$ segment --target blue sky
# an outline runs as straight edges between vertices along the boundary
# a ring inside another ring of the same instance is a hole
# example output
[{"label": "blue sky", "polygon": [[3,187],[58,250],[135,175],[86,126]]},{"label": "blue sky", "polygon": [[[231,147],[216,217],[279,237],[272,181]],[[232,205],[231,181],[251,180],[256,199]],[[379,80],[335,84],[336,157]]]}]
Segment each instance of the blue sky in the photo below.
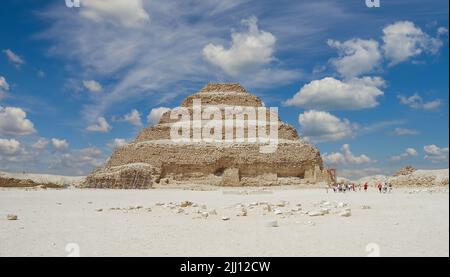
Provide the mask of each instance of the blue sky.
[{"label": "blue sky", "polygon": [[5,0],[0,8],[0,170],[55,173],[60,174],[86,174],[104,162],[114,147],[134,138],[140,129],[153,123],[163,109],[176,107],[188,95],[197,91],[208,82],[238,82],[262,98],[266,105],[280,107],[280,118],[296,127],[300,134],[318,146],[327,164],[336,166],[343,177],[357,177],[368,174],[390,173],[407,164],[420,168],[448,168],[449,115],[448,106],[449,85],[448,80],[448,0],[413,1],[381,1],[381,8],[368,8],[363,0],[335,1],[243,1],[161,1],[81,0],[81,8],[68,8],[64,0],[45,1],[31,0]]}]

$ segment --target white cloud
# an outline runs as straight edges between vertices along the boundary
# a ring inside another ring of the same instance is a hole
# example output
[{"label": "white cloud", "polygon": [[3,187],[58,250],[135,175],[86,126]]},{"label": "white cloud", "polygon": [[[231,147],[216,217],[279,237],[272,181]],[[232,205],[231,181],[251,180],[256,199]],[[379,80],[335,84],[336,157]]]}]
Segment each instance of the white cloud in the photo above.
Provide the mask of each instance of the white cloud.
[{"label": "white cloud", "polygon": [[63,153],[55,155],[55,160],[50,166],[51,169],[57,169],[65,171],[69,174],[84,175],[88,174],[94,168],[103,165],[104,161],[104,157],[102,151],[97,148],[93,147],[79,149],[73,150]]},{"label": "white cloud", "polygon": [[378,42],[374,40],[352,39],[341,43],[341,42],[333,40],[328,40],[328,45],[338,50],[339,57],[331,60],[331,62],[336,69],[340,74],[342,76],[346,78],[358,77],[362,74],[373,71],[377,67],[378,67],[382,59],[382,56],[380,51]]},{"label": "white cloud", "polygon": [[6,55],[7,59],[16,66],[18,67],[21,65],[25,64],[25,61],[18,55],[11,50],[9,49],[4,49],[2,52]]},{"label": "white cloud", "polygon": [[64,151],[68,149],[69,147],[69,145],[67,141],[63,139],[52,138],[51,141],[53,148],[58,151]]},{"label": "white cloud", "polygon": [[86,129],[87,131],[94,132],[104,132],[102,133],[108,132],[110,131],[112,127],[109,124],[104,117],[98,117],[96,123],[89,125]]},{"label": "white cloud", "polygon": [[127,122],[135,126],[142,126],[141,118],[141,114],[135,109],[134,109],[128,113],[124,116],[122,120]]},{"label": "white cloud", "polygon": [[140,27],[150,19],[149,15],[146,11],[143,6],[142,0],[129,0],[125,1],[121,0],[83,0],[82,3],[83,6],[80,10],[80,14],[84,17],[96,22],[110,22],[115,24],[118,23],[122,26],[127,27]]},{"label": "white cloud", "polygon": [[256,16],[251,18],[241,21],[248,26],[248,31],[241,33],[232,32],[232,43],[230,48],[228,49],[221,45],[217,45],[210,43],[203,48],[203,56],[211,63],[218,66],[228,74],[234,76],[238,75],[241,71],[259,67],[269,63],[274,59],[273,55],[276,39],[271,33],[264,31],[258,29]]},{"label": "white cloud", "polygon": [[448,35],[448,28],[442,26],[437,29],[437,33],[439,36],[443,36]]},{"label": "white cloud", "polygon": [[[37,36],[53,42],[48,54],[61,57],[65,63],[74,65],[80,68],[79,76],[73,76],[73,80],[82,80],[87,76],[110,80],[102,93],[90,98],[83,105],[81,112],[86,122],[93,122],[99,117],[112,111],[119,105],[131,99],[149,101],[155,105],[164,105],[187,91],[192,91],[211,81],[226,82],[239,82],[248,89],[263,88],[285,85],[301,77],[300,70],[291,70],[287,64],[276,59],[268,65],[255,71],[246,70],[235,76],[230,76],[218,67],[212,65],[205,59],[202,49],[210,43],[223,46],[227,49],[231,48],[229,40],[230,27],[234,27],[239,20],[248,17],[240,8],[244,8],[248,3],[238,1],[233,4],[223,4],[223,0],[200,1],[182,0],[160,2],[152,1],[143,2],[144,9],[151,13],[151,20],[143,21],[142,28],[129,29],[111,25],[110,21],[99,21],[95,24],[79,14],[85,7],[80,8],[78,13],[59,4],[50,5],[43,16],[52,24]],[[303,23],[302,30],[313,33],[307,26],[313,25],[304,17],[316,18],[310,14],[318,10],[310,8],[310,3],[288,3],[296,12],[290,15],[290,20],[301,18]],[[286,43],[279,45],[297,45],[299,38],[294,41],[288,36],[292,28],[281,28],[276,31]],[[337,10],[321,3],[319,13],[322,15]],[[264,18],[264,22],[273,29],[277,25],[268,18]],[[232,17],[229,16],[230,9],[240,11]],[[301,44],[313,45],[311,39]]]},{"label": "white cloud", "polygon": [[421,96],[417,93],[415,93],[415,94],[409,97],[404,96],[400,95],[398,97],[401,104],[409,106],[410,108],[417,109],[430,110],[434,110],[440,107],[442,103],[440,99],[436,99],[428,102],[424,102]]},{"label": "white cloud", "polygon": [[0,75],[0,90],[4,90],[5,91],[9,90],[9,85],[4,77]]},{"label": "white cloud", "polygon": [[37,140],[32,146],[32,148],[38,150],[42,150],[48,145],[49,141],[47,139],[41,138]]},{"label": "white cloud", "polygon": [[150,125],[154,125],[158,123],[159,123],[161,116],[166,112],[170,111],[172,109],[165,107],[159,107],[157,108],[153,108],[147,116],[147,120]]},{"label": "white cloud", "polygon": [[417,151],[413,148],[407,148],[403,153],[399,155],[393,156],[390,159],[393,161],[399,161],[405,158],[409,157],[413,157],[418,155]]},{"label": "white cloud", "polygon": [[10,163],[15,163],[29,161],[31,156],[29,154],[25,149],[20,142],[14,139],[0,139],[0,166],[4,167],[5,163],[7,167],[12,164]]},{"label": "white cloud", "polygon": [[394,135],[399,136],[401,136],[416,135],[420,133],[416,130],[405,128],[395,128],[393,132]]},{"label": "white cloud", "polygon": [[115,149],[113,148],[118,148],[127,144],[127,141],[125,139],[121,138],[114,138],[116,139],[112,139],[114,140],[108,144],[108,147],[112,148]]},{"label": "white cloud", "polygon": [[6,95],[6,91],[10,90],[9,89],[9,85],[4,77],[0,75],[0,100]]},{"label": "white cloud", "polygon": [[431,37],[422,31],[419,27],[415,26],[413,22],[407,21],[400,21],[383,28],[383,36],[382,38],[384,42],[383,48],[385,57],[391,61],[390,64],[394,65],[420,55],[425,52],[427,53],[436,54],[443,42],[436,38]]},{"label": "white cloud", "polygon": [[311,109],[326,110],[356,110],[375,107],[379,104],[377,98],[385,94],[379,89],[384,87],[385,83],[383,79],[378,77],[371,77],[355,78],[345,81],[341,81],[331,77],[327,77],[323,79],[313,81],[303,86],[292,98],[285,101],[285,105],[292,106],[298,106]]},{"label": "white cloud", "polygon": [[14,139],[0,139],[0,154],[5,155],[11,155],[16,154],[21,150],[21,146],[20,142]]},{"label": "white cloud", "polygon": [[327,112],[312,110],[303,113],[299,115],[300,133],[307,139],[318,142],[325,141],[331,141],[338,140],[349,137],[353,136],[354,126],[346,119],[341,119]]},{"label": "white cloud", "polygon": [[359,156],[355,156],[350,150],[350,148],[349,144],[344,144],[341,149],[342,152],[334,152],[330,154],[325,153],[322,158],[323,158],[324,162],[325,162],[331,165],[336,164],[362,164],[371,163],[375,162],[367,156],[363,154]]},{"label": "white cloud", "polygon": [[103,89],[102,85],[98,82],[94,80],[84,80],[83,82],[83,86],[91,92],[101,92]]},{"label": "white cloud", "polygon": [[0,107],[0,135],[30,135],[36,132],[33,124],[30,120],[26,118],[26,112],[20,108],[14,107]]},{"label": "white cloud", "polygon": [[435,163],[440,162],[445,162],[449,160],[449,147],[441,148],[433,144],[434,145],[428,145],[424,146],[424,150],[427,155],[425,155],[425,159]]}]

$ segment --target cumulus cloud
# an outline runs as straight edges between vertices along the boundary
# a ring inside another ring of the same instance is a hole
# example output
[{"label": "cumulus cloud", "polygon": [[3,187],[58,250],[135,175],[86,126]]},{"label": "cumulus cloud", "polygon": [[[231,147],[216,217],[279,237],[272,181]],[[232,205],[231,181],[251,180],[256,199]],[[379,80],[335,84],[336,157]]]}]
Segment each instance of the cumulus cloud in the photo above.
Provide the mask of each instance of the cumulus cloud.
[{"label": "cumulus cloud", "polygon": [[327,112],[314,110],[310,110],[299,115],[300,133],[307,139],[318,142],[327,141],[331,141],[343,139],[349,137],[353,135],[355,126],[354,126],[346,119],[341,119]]},{"label": "cumulus cloud", "polygon": [[68,174],[85,175],[89,173],[94,168],[100,166],[104,163],[104,157],[102,151],[97,148],[93,147],[84,148],[73,150],[63,153],[58,154],[55,156],[55,160],[50,166],[51,169],[58,169],[68,173]]},{"label": "cumulus cloud", "polygon": [[393,156],[390,159],[393,161],[399,161],[405,158],[417,156],[418,155],[417,151],[413,148],[407,148],[403,153],[399,155]]},{"label": "cumulus cloud", "polygon": [[249,27],[246,32],[238,33],[236,32],[232,33],[232,40],[231,47],[227,49],[222,45],[217,45],[210,43],[203,48],[203,54],[207,61],[217,66],[218,66],[228,74],[234,76],[238,75],[241,71],[261,66],[269,63],[274,59],[273,55],[276,38],[271,33],[264,31],[258,29],[256,17],[251,17],[241,22]]},{"label": "cumulus cloud", "polygon": [[38,150],[42,150],[47,146],[49,142],[48,140],[44,138],[41,138],[37,140],[32,146],[32,148]]},{"label": "cumulus cloud", "polygon": [[432,144],[433,145],[428,145],[424,146],[424,150],[426,154],[425,159],[435,163],[448,161],[449,159],[449,147],[442,148]]},{"label": "cumulus cloud", "polygon": [[126,139],[120,138],[116,138],[112,140],[108,145],[108,147],[113,148],[113,149],[118,148],[127,144],[127,143]]},{"label": "cumulus cloud", "polygon": [[3,155],[12,155],[17,153],[21,150],[21,146],[20,142],[14,139],[0,139],[0,153]]},{"label": "cumulus cloud", "polygon": [[91,92],[101,92],[103,89],[102,85],[98,82],[94,80],[84,80],[83,82],[83,86]]},{"label": "cumulus cloud", "polygon": [[165,107],[159,107],[157,108],[153,108],[147,116],[147,121],[150,125],[154,125],[158,123],[159,123],[161,116],[166,112],[170,111],[172,109]]},{"label": "cumulus cloud", "polygon": [[293,97],[284,102],[285,105],[292,106],[297,106],[310,109],[327,110],[356,110],[375,107],[379,104],[377,99],[384,94],[381,90],[385,85],[384,79],[377,77],[371,77],[355,78],[345,81],[341,81],[331,77],[327,77],[320,80],[315,80],[303,86]]},{"label": "cumulus cloud", "polygon": [[448,35],[448,28],[442,26],[438,28],[437,31],[438,36],[443,36]]},{"label": "cumulus cloud", "polygon": [[102,0],[82,0],[83,7],[80,11],[80,15],[95,22],[108,22],[129,28],[141,27],[145,22],[149,21],[150,17],[143,5],[142,0],[129,0],[125,1],[121,0],[110,0],[106,1]]},{"label": "cumulus cloud", "polygon": [[416,130],[405,128],[395,128],[392,134],[398,136],[403,136],[416,135],[420,133]]},{"label": "cumulus cloud", "polygon": [[33,124],[30,120],[26,118],[27,116],[26,112],[20,108],[14,107],[4,107],[0,106],[0,135],[16,135],[21,136],[34,134],[36,131]]},{"label": "cumulus cloud", "polygon": [[135,109],[133,109],[133,110],[126,114],[124,116],[122,120],[127,122],[135,126],[142,126],[141,116],[140,112],[139,112]]},{"label": "cumulus cloud", "polygon": [[105,133],[110,131],[112,127],[109,124],[104,117],[99,117],[96,122],[90,125],[86,128],[87,131],[94,132],[100,132]]},{"label": "cumulus cloud", "polygon": [[351,152],[349,144],[344,144],[341,149],[342,152],[334,152],[330,154],[325,153],[322,158],[323,158],[324,162],[331,164],[363,164],[375,162],[370,158],[367,156],[363,154],[356,156]]},{"label": "cumulus cloud", "polygon": [[9,49],[4,49],[2,52],[5,54],[9,62],[10,62],[16,66],[16,67],[20,67],[21,65],[25,64],[25,61],[18,55],[11,50]]},{"label": "cumulus cloud", "polygon": [[337,49],[339,57],[331,60],[331,64],[336,68],[340,75],[346,78],[358,77],[362,74],[373,71],[377,67],[378,67],[382,59],[382,55],[380,51],[378,42],[374,40],[352,39],[344,42],[341,42],[333,40],[328,40],[328,44],[329,46]]},{"label": "cumulus cloud", "polygon": [[429,53],[434,54],[438,52],[443,43],[439,39],[431,37],[423,31],[412,22],[408,21],[399,21],[387,26],[383,30],[383,36],[382,38],[384,43],[383,48],[385,57],[390,60],[390,65],[394,65],[402,62],[414,57],[418,56],[423,53]]},{"label": "cumulus cloud", "polygon": [[69,144],[65,139],[61,139],[53,138],[51,140],[52,145],[54,149],[54,150],[59,151],[64,151],[68,149],[69,148]]},{"label": "cumulus cloud", "polygon": [[409,106],[411,108],[415,109],[430,110],[434,110],[440,107],[442,103],[440,99],[437,99],[427,102],[426,103],[418,93],[415,93],[414,95],[407,97],[408,96],[399,95],[398,98],[401,104]]}]

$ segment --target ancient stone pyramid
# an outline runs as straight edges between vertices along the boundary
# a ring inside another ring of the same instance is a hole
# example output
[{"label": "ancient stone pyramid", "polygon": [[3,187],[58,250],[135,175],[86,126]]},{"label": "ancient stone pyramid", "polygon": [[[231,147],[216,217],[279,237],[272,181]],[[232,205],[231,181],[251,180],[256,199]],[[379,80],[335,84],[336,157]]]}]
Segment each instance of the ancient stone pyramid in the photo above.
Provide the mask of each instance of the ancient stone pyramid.
[{"label": "ancient stone pyramid", "polygon": [[[261,151],[261,142],[250,141],[249,129],[252,123],[246,123],[244,130],[246,141],[214,141],[210,142],[200,141],[175,141],[171,135],[171,129],[178,122],[185,120],[180,117],[172,117],[170,111],[163,114],[158,124],[144,129],[138,135],[135,140],[115,150],[105,166],[97,169],[88,176],[83,186],[97,188],[148,188],[157,184],[161,185],[170,184],[202,184],[232,186],[257,185],[272,185],[326,182],[332,182],[332,177],[329,170],[324,169],[320,153],[314,146],[299,137],[294,127],[277,119],[278,140],[276,150],[268,153]],[[263,104],[260,98],[248,92],[239,84],[224,84],[210,83],[198,92],[187,97],[181,104],[191,117],[194,113],[193,102],[201,101],[201,112],[210,107],[216,107],[221,113],[221,120],[226,119],[227,107],[250,108],[263,108]],[[265,118],[259,115],[257,121],[265,120],[266,130],[258,125],[256,129],[261,128],[261,132],[270,130],[270,110]],[[189,138],[193,137],[193,129],[194,123],[190,121]],[[221,138],[225,137],[226,128],[224,124]],[[234,126],[232,135],[237,135]],[[258,131],[255,136],[263,134]]]}]

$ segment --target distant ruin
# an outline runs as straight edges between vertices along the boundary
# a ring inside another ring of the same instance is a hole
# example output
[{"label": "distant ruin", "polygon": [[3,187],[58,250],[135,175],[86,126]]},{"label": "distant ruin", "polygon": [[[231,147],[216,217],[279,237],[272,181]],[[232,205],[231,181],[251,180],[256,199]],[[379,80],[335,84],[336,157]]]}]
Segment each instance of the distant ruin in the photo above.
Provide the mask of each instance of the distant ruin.
[{"label": "distant ruin", "polygon": [[[277,119],[277,146],[274,151],[265,153],[260,151],[261,143],[252,141],[249,136],[249,124],[245,125],[244,132],[247,140],[236,142],[174,141],[171,137],[171,128],[183,119],[171,117],[171,111],[163,114],[158,124],[144,129],[139,134],[132,142],[115,150],[105,166],[94,171],[86,179],[82,187],[97,188],[149,188],[156,184],[203,184],[225,186],[252,186],[315,183],[322,182],[330,183],[334,182],[335,176],[331,170],[324,168],[321,156],[317,148],[299,137],[295,128]],[[194,100],[201,99],[202,109],[216,107],[223,111],[228,107],[264,107],[261,99],[247,91],[238,84],[224,84],[210,83],[198,92],[189,96],[182,102],[181,107],[186,108],[192,115]],[[259,130],[257,136],[264,132],[269,132],[270,126],[269,115],[263,117],[259,114],[257,120],[267,122],[267,128],[262,128],[258,125]],[[223,126],[221,136],[225,137],[227,130]],[[190,133],[192,137],[194,123],[190,123]],[[240,115],[235,115],[234,121]]]}]

